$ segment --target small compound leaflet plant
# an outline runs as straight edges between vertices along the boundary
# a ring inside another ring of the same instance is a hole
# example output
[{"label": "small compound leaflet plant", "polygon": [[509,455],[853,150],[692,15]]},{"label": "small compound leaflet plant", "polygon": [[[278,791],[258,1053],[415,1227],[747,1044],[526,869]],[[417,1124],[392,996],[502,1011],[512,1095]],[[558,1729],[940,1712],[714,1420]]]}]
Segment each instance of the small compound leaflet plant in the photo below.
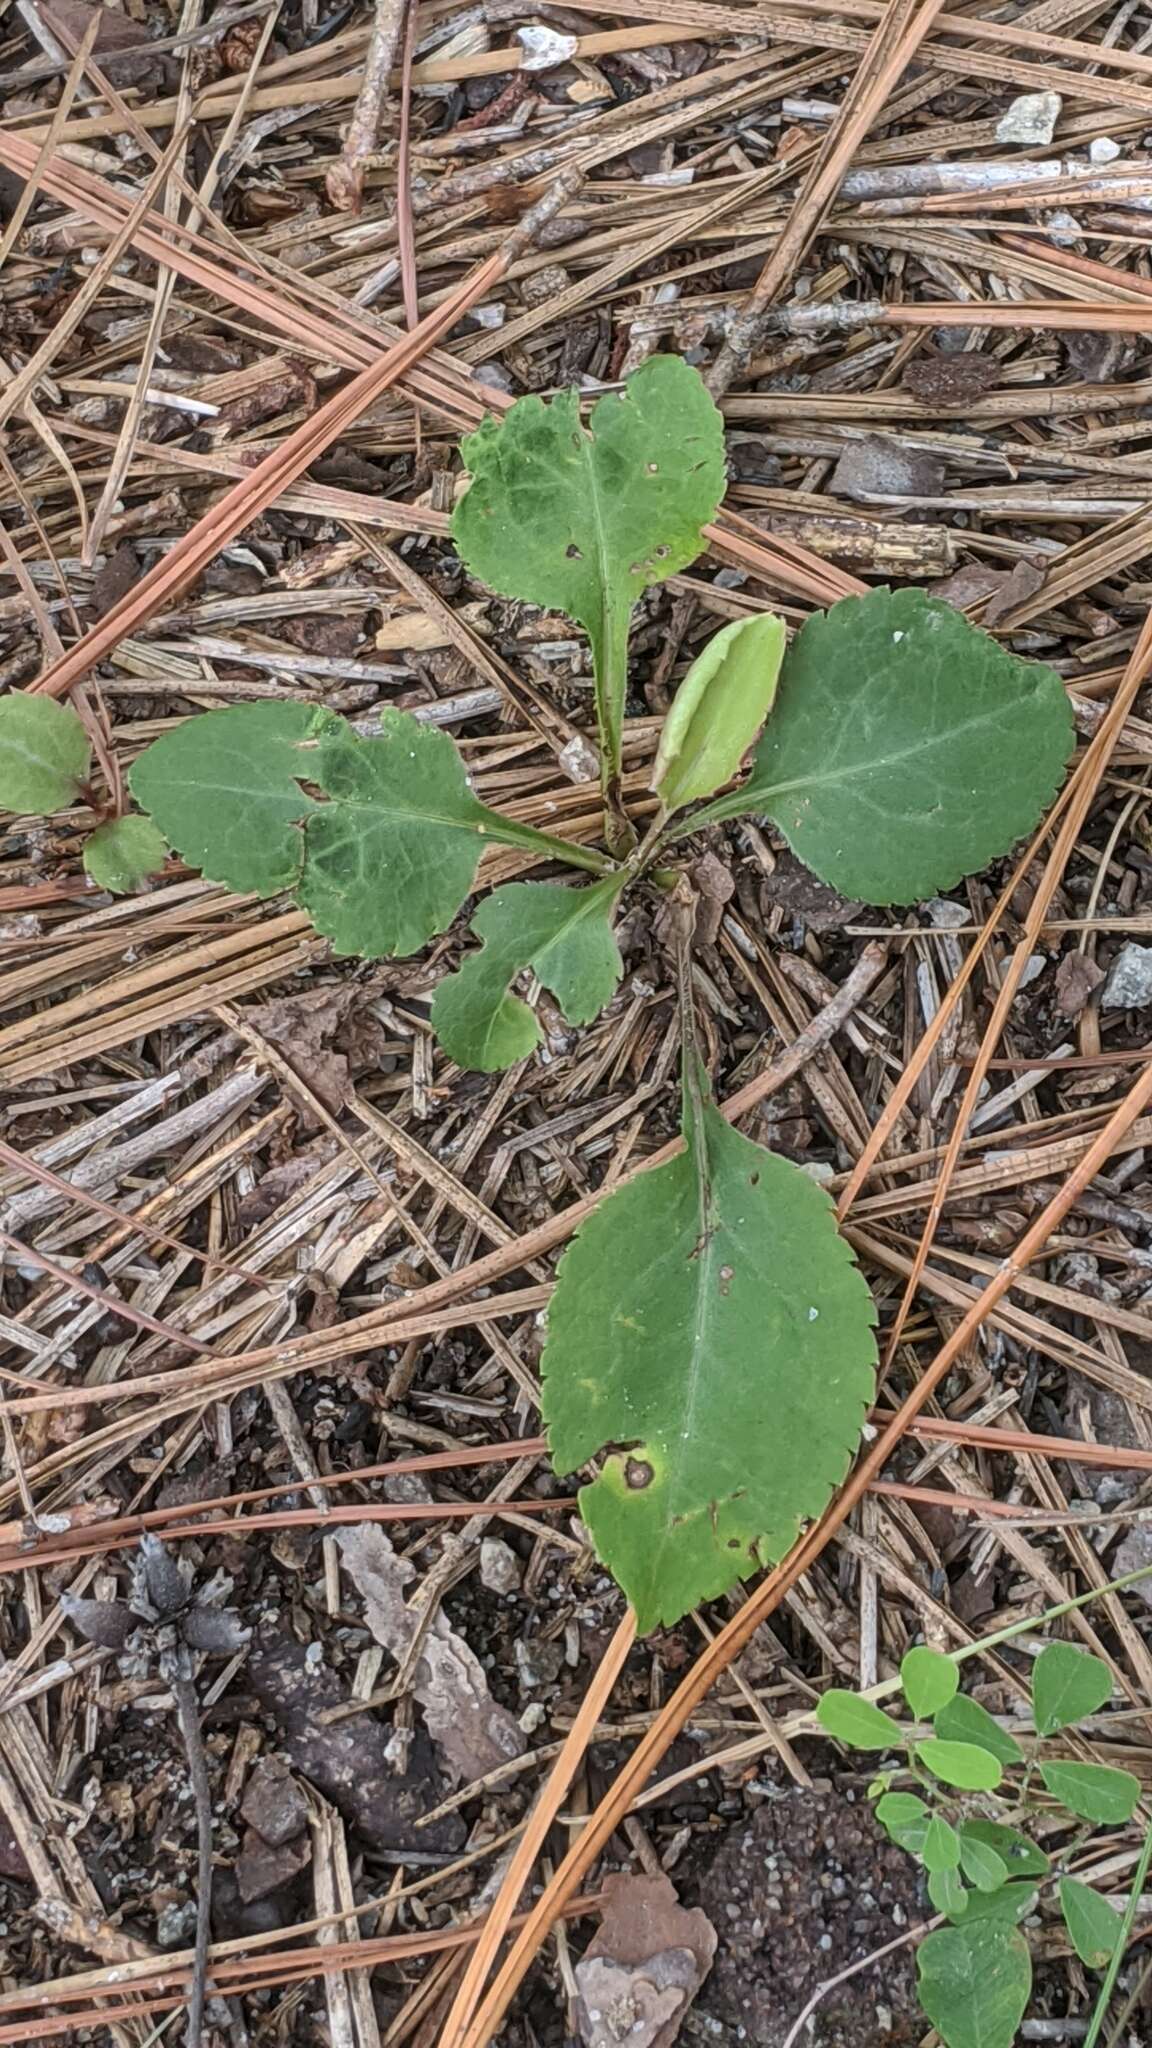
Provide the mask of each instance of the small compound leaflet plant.
[{"label": "small compound leaflet plant", "polygon": [[[697,372],[677,357],[655,357],[583,416],[578,392],[522,399],[463,443],[470,479],[454,514],[453,535],[466,567],[496,593],[567,613],[591,641],[604,811],[604,849],[573,844],[510,819],[478,800],[451,737],[405,712],[384,708],[378,737],[360,738],[322,705],[263,701],[188,718],[144,750],[129,774],[133,797],[166,843],[213,881],[265,897],[287,890],[340,954],[410,955],[451,924],[475,887],[482,854],[495,843],[586,871],[585,883],[513,883],[487,892],[471,916],[478,945],[437,988],[430,1022],[458,1065],[491,1072],[531,1055],[540,1038],[535,1013],[515,988],[530,973],[574,1026],[591,1022],[612,998],[623,969],[612,923],[624,891],[676,888],[677,848],[704,827],[748,815],[771,821],[804,863],[842,894],[878,904],[915,902],[986,866],[1033,827],[1062,779],[1074,739],[1068,697],[1053,670],[1015,658],[947,605],[918,591],[878,589],[810,618],[788,646],[783,621],[763,610],[722,627],[686,672],[665,722],[651,778],[656,814],[642,840],[628,814],[621,773],[630,621],[642,592],[688,567],[725,488],[722,421]],[[683,1001],[683,1151],[609,1195],[575,1236],[559,1267],[542,1366],[542,1408],[557,1471],[600,1463],[580,1502],[594,1543],[649,1630],[785,1554],[846,1472],[874,1386],[873,1304],[823,1191],[798,1167],[742,1137],[718,1111]],[[23,696],[8,734],[0,716],[0,796],[19,809],[59,800],[60,776],[81,774],[78,745],[60,762],[63,708]]]},{"label": "small compound leaflet plant", "polygon": [[[1094,1825],[1123,1826],[1134,1814],[1141,1792],[1139,1778],[1122,1769],[1071,1760],[1046,1746],[1050,1739],[1095,1714],[1111,1698],[1112,1673],[1102,1660],[1058,1640],[1039,1652],[1031,1675],[1033,1733],[1026,1751],[1015,1735],[977,1701],[959,1692],[957,1662],[924,1646],[910,1650],[901,1663],[901,1686],[915,1725],[908,1728],[856,1693],[830,1688],[819,1701],[816,1718],[828,1733],[851,1749],[902,1753],[901,1763],[885,1766],[869,1787],[877,1818],[893,1842],[915,1855],[924,1868],[931,1905],[950,1923],[928,1934],[917,1950],[919,1995],[925,2012],[948,2048],[1010,2048],[1028,2004],[1032,1982],[1031,1954],[1018,1924],[1038,1905],[1038,1886],[1050,1877],[1051,1859],[1037,1844],[1028,1826],[1042,1819],[1074,1831],[1061,1848],[1061,1862],[1069,1863]],[[1059,1876],[1059,1901],[1069,1939],[1081,1962],[1105,1970],[1127,1937],[1123,1919],[1104,1896],[1066,1871]]]}]

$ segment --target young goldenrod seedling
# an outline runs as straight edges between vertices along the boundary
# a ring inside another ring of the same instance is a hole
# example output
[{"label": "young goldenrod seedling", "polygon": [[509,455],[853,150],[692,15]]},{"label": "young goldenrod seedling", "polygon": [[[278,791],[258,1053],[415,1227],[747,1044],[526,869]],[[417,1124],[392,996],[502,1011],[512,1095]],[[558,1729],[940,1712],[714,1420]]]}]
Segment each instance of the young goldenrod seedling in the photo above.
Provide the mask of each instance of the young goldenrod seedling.
[{"label": "young goldenrod seedling", "polygon": [[[884,1768],[868,1788],[879,1820],[892,1840],[919,1858],[932,1905],[950,1923],[926,1936],[917,1949],[919,1992],[924,2011],[948,2048],[1010,2048],[1027,2007],[1032,1983],[1031,1954],[1018,1925],[1038,1904],[1038,1884],[1050,1877],[1051,1858],[1034,1842],[1027,1823],[1041,1818],[1118,1826],[1132,1818],[1142,1791],[1137,1777],[1122,1769],[1070,1761],[1045,1753],[1045,1741],[1096,1713],[1112,1695],[1112,1673],[1102,1660],[1058,1640],[1041,1651],[1033,1668],[1031,1693],[1034,1736],[1027,1755],[1019,1740],[978,1702],[959,1693],[957,1662],[926,1647],[911,1649],[901,1664],[901,1685],[916,1726],[907,1727],[855,1693],[832,1688],[816,1708],[820,1725],[848,1748],[897,1753],[902,1761]],[[1105,1970],[1122,1938],[1122,1919],[1107,1899],[1077,1878],[1059,1876],[1059,1901],[1070,1941],[1083,1963]]]},{"label": "young goldenrod seedling", "polygon": [[[723,627],[687,671],[668,715],[652,772],[658,816],[640,845],[625,806],[620,775],[630,618],[644,590],[685,568],[699,553],[725,484],[722,421],[698,374],[678,357],[656,357],[583,416],[578,392],[522,399],[463,444],[470,477],[452,531],[467,568],[496,591],[571,615],[591,640],[604,803],[604,850],[581,847],[514,822],[476,798],[451,738],[402,711],[383,710],[379,737],[361,739],[322,705],[263,701],[189,718],[142,753],[129,780],[146,819],[117,820],[120,831],[148,826],[213,881],[266,897],[287,890],[341,954],[411,954],[451,924],[474,889],[484,849],[499,842],[591,873],[588,884],[517,883],[488,892],[472,917],[479,946],[440,984],[431,1010],[434,1032],[457,1063],[490,1072],[532,1054],[540,1036],[534,1013],[513,986],[529,969],[574,1026],[591,1021],[612,998],[622,970],[612,922],[623,892],[647,883],[667,889],[678,843],[712,823],[747,815],[770,819],[813,872],[846,895],[882,904],[916,901],[983,867],[1033,827],[1060,783],[1073,741],[1068,698],[1052,670],[1013,657],[947,605],[918,591],[878,589],[810,619],[787,647],[783,622],[763,612]],[[669,1622],[787,1551],[805,1519],[819,1514],[854,1452],[874,1380],[873,1306],[824,1194],[803,1171],[734,1132],[715,1107],[684,1004],[683,1154],[605,1198],[561,1260],[543,1362],[543,1411],[558,1470],[601,1460],[581,1503],[600,1554],[635,1605],[642,1629]],[[15,696],[0,706],[0,795],[18,809],[71,802],[88,755],[72,713],[38,699]],[[67,757],[54,778],[3,777],[29,711]]]}]

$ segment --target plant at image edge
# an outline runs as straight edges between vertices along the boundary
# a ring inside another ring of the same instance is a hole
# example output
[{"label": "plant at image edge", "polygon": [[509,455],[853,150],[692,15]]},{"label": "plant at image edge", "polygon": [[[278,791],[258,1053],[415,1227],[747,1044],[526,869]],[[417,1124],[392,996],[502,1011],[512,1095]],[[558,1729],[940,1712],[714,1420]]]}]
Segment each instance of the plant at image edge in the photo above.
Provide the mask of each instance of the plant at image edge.
[{"label": "plant at image edge", "polygon": [[[1032,1991],[1032,1957],[1018,1923],[1033,1911],[1051,1861],[1021,1824],[1039,1810],[1030,1790],[1037,1772],[1047,1796],[1042,1810],[1095,1824],[1119,1825],[1131,1819],[1140,1797],[1140,1780],[1127,1770],[1044,1757],[1042,1742],[1097,1712],[1111,1698],[1112,1676],[1104,1661],[1061,1641],[1041,1650],[1032,1671],[1032,1718],[1037,1739],[1028,1758],[1016,1737],[978,1702],[959,1693],[956,1661],[926,1648],[913,1648],[901,1662],[901,1688],[917,1726],[910,1729],[853,1692],[832,1688],[822,1696],[815,1714],[823,1729],[850,1749],[901,1752],[901,1764],[885,1768],[868,1789],[889,1838],[921,1861],[932,1906],[951,1923],[928,1934],[917,1949],[918,1986],[923,2009],[948,2048],[1011,2048]],[[1100,1893],[1065,1873],[1058,1882],[1061,1911],[1076,1955],[1090,1968],[1105,1969],[1122,1935],[1122,1917]]]},{"label": "plant at image edge", "polygon": [[[486,893],[471,920],[481,944],[437,988],[430,1020],[456,1063],[492,1072],[534,1052],[540,1027],[514,984],[530,971],[573,1026],[591,1022],[611,999],[623,972],[612,919],[626,889],[683,890],[669,864],[685,836],[743,814],[770,820],[818,876],[846,895],[877,903],[915,902],[982,868],[1033,828],[1061,781],[1074,739],[1068,698],[1053,671],[1010,655],[946,604],[915,590],[878,589],[810,618],[788,646],[783,621],[764,611],[722,627],[679,683],[653,766],[657,819],[639,844],[619,779],[630,619],[641,594],[695,559],[725,486],[722,421],[697,372],[677,357],[657,356],[582,416],[579,393],[523,398],[463,444],[471,479],[457,506],[452,531],[467,568],[500,594],[568,612],[592,644],[605,819],[604,850],[576,845],[505,817],[476,798],[453,740],[408,713],[385,707],[378,737],[363,739],[320,704],[260,701],[188,718],[144,750],[129,774],[133,795],[163,840],[211,880],[264,897],[288,891],[340,954],[409,955],[449,927],[474,889],[483,852],[496,843],[587,871],[587,884],[514,883]],[[716,1108],[683,999],[683,1153],[606,1197],[561,1259],[543,1356],[542,1408],[557,1471],[602,1458],[580,1501],[597,1550],[634,1605],[641,1630],[669,1622],[784,1553],[845,1475],[874,1389],[874,1309],[825,1195],[801,1169],[734,1132]],[[0,704],[0,796],[4,795],[5,709],[43,700],[13,697]],[[690,976],[685,943],[678,960],[682,999]],[[36,808],[29,782],[14,802]]]}]

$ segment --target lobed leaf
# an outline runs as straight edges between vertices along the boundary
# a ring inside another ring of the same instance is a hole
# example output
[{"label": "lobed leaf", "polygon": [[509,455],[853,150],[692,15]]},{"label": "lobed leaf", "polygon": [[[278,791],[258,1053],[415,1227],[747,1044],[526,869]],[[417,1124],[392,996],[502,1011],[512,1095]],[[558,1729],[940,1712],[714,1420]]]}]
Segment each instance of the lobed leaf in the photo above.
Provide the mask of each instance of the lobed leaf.
[{"label": "lobed leaf", "polygon": [[1048,1792],[1074,1815],[1102,1824],[1119,1824],[1131,1819],[1140,1796],[1140,1781],[1132,1773],[1106,1766],[1058,1762],[1041,1762],[1040,1775]]},{"label": "lobed leaf", "polygon": [[149,876],[160,872],[164,867],[167,850],[164,839],[152,819],[140,814],[126,814],[99,825],[86,840],[83,851],[83,863],[86,871],[98,887],[113,893],[129,893]]},{"label": "lobed leaf", "polygon": [[1023,1751],[1015,1740],[980,1703],[965,1695],[958,1695],[937,1711],[934,1720],[934,1733],[945,1739],[974,1745],[986,1750],[1003,1764],[1012,1765],[1023,1761]]},{"label": "lobed leaf", "polygon": [[550,884],[510,884],[493,891],[476,911],[471,928],[485,942],[482,950],[468,955],[459,970],[439,983],[430,1018],[442,1046],[459,1065],[486,1072],[506,1067],[533,1052],[541,1033],[528,1004],[507,993],[515,974],[528,966],[556,998],[566,1019],[575,1025],[590,1022],[611,998],[622,971],[622,961],[611,928],[611,914],[623,878],[612,877],[588,887],[571,888]]},{"label": "lobed leaf", "polygon": [[905,1654],[900,1667],[901,1684],[911,1712],[918,1719],[928,1718],[943,1708],[956,1693],[959,1681],[958,1669],[953,1660],[926,1646],[917,1646]]},{"label": "lobed leaf", "polygon": [[606,1450],[599,1476],[581,1492],[581,1510],[597,1550],[635,1606],[641,1630],[672,1622],[702,1599],[714,1597],[790,1548],[804,1519],[819,1513],[848,1466],[874,1386],[874,1308],[867,1288],[835,1226],[831,1203],[809,1176],[735,1132],[712,1103],[698,1065],[685,1075],[684,1153],[641,1175],[601,1203],[574,1239],[560,1265],[542,1364],[542,1405],[555,1469],[564,1474]]},{"label": "lobed leaf", "polygon": [[1122,1914],[1111,1903],[1092,1888],[1066,1875],[1060,1879],[1059,1892],[1062,1914],[1074,1948],[1081,1961],[1092,1968],[1104,1968],[1110,1960],[1121,1932]]},{"label": "lobed leaf", "polygon": [[[868,1700],[847,1689],[830,1688],[821,1696],[816,1709],[816,1718],[827,1732],[846,1746],[865,1750],[888,1749],[901,1745],[904,1738],[899,1724]],[[887,1797],[893,1801],[912,1796],[893,1794]]]},{"label": "lobed leaf", "polygon": [[1009,653],[945,602],[917,589],[877,589],[810,617],[791,645],[783,667],[777,698],[744,787],[707,808],[692,823],[755,812],[773,819],[795,852],[819,877],[846,895],[875,903],[906,903],[945,889],[1007,851],[1034,826],[1062,780],[1073,742],[1072,714],[1063,685],[1054,671]]},{"label": "lobed leaf", "polygon": [[735,775],[771,708],[786,647],[785,623],[773,614],[762,614],[725,625],[708,643],[687,672],[665,718],[650,786],[658,793],[667,812],[710,795]]},{"label": "lobed leaf", "polygon": [[921,1943],[916,1954],[921,2005],[948,2048],[1010,2048],[1029,2001],[1033,1969],[1027,1942],[1016,1930],[995,1919],[982,1919],[932,1932]]},{"label": "lobed leaf", "polygon": [[1054,1642],[1046,1647],[1037,1658],[1032,1672],[1032,1698],[1034,1722],[1037,1733],[1046,1736],[1078,1723],[1095,1712],[1111,1698],[1112,1676],[1108,1666],[1103,1660],[1066,1642]]},{"label": "lobed leaf", "polygon": [[47,815],[72,805],[87,774],[90,760],[89,742],[83,724],[72,707],[42,695],[13,690],[0,699],[0,806],[19,815]]}]

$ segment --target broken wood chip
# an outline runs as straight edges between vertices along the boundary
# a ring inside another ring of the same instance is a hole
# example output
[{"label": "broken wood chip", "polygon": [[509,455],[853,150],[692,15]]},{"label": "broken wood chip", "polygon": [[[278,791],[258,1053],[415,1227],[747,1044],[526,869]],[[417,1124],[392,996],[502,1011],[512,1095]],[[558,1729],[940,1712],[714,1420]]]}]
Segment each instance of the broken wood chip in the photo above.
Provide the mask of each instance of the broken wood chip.
[{"label": "broken wood chip", "polygon": [[717,1933],[704,1911],[682,1909],[670,1878],[623,1874],[607,1881],[600,1926],[575,1972],[579,1992],[577,2023],[584,2048],[614,2048],[625,2039],[632,2048],[671,2048],[690,2005],[710,1969],[717,1944]]}]

